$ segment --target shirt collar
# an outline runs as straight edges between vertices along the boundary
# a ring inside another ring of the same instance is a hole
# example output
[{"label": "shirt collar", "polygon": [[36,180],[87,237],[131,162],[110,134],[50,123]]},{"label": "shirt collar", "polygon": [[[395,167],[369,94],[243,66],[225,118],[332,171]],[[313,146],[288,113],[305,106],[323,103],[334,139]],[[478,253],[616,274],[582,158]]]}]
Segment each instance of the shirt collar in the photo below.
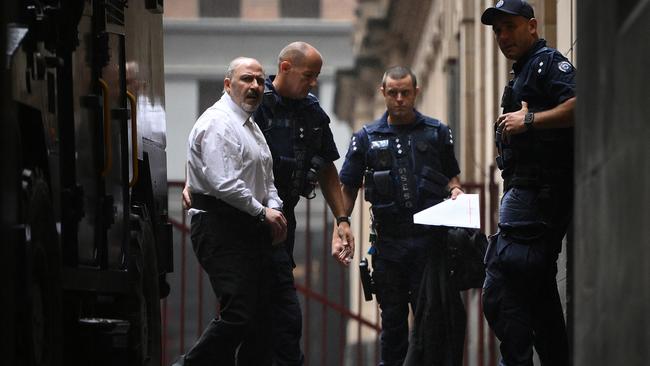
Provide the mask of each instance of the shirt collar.
[{"label": "shirt collar", "polygon": [[[385,132],[387,133],[392,131],[391,126],[388,122],[388,111],[386,111],[379,120],[380,121],[380,125],[378,126],[377,131],[381,132]],[[422,114],[416,110],[414,110],[415,114],[415,119],[413,123],[402,125],[400,126],[408,127],[406,126],[413,127],[414,127],[421,123],[424,119]]]},{"label": "shirt collar", "polygon": [[237,104],[235,102],[230,95],[225,91],[221,98],[223,100],[227,107],[234,115],[237,119],[237,121],[244,125],[251,115],[251,113],[245,111]]},{"label": "shirt collar", "polygon": [[523,56],[513,64],[513,71],[518,74],[531,56],[535,54],[538,50],[546,46],[546,39],[539,38],[533,45],[524,56]]},{"label": "shirt collar", "polygon": [[294,99],[285,97],[280,95],[275,88],[273,82],[277,75],[269,75],[265,81],[265,92],[271,92],[275,95],[279,97],[278,102],[285,106],[292,107],[296,107],[302,105],[307,105],[311,103],[309,97],[307,97],[300,99]]}]

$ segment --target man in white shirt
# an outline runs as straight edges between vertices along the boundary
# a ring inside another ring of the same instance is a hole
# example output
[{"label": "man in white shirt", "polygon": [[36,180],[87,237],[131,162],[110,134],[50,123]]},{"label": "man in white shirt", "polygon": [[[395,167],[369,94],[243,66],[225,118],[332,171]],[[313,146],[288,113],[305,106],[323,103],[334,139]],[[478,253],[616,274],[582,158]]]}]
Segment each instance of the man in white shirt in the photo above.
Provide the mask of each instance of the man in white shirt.
[{"label": "man in white shirt", "polygon": [[[220,306],[219,314],[210,323],[200,338],[184,357],[186,366],[251,364],[261,365],[270,364],[268,333],[268,315],[264,314],[268,288],[268,271],[271,265],[270,257],[272,244],[284,241],[287,234],[287,223],[282,211],[282,202],[273,183],[272,157],[263,135],[251,116],[262,100],[265,76],[261,65],[256,59],[239,57],[231,62],[224,80],[224,93],[220,100],[202,114],[194,125],[189,137],[187,169],[189,190],[192,195],[191,237],[194,250],[201,265],[208,275]],[[258,351],[248,352],[240,346],[244,340]]]}]

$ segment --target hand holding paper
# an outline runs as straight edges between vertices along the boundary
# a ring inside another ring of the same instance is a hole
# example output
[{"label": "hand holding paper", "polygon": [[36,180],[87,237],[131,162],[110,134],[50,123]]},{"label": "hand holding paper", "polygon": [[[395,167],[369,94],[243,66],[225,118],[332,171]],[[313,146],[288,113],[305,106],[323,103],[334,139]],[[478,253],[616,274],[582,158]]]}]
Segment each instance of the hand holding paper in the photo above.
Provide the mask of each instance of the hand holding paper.
[{"label": "hand holding paper", "polygon": [[455,227],[480,228],[480,221],[479,198],[478,194],[461,194],[454,200],[449,199],[417,213],[413,217],[414,223],[419,224]]}]

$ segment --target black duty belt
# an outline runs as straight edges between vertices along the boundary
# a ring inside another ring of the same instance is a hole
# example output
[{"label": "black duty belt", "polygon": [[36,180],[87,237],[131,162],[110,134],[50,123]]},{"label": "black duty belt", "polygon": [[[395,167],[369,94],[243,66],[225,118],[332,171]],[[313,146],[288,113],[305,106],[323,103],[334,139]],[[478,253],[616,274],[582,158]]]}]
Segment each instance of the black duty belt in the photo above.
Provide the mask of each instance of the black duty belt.
[{"label": "black duty belt", "polygon": [[254,221],[255,217],[248,214],[240,210],[213,196],[195,193],[191,193],[192,208],[221,215],[226,215],[230,217],[235,218]]},{"label": "black duty belt", "polygon": [[379,237],[385,236],[392,237],[415,237],[425,235],[432,234],[436,232],[436,228],[432,226],[428,225],[423,225],[408,222],[404,223],[398,223],[380,224],[376,224],[376,230]]},{"label": "black duty belt", "polygon": [[512,174],[508,177],[509,183],[503,188],[509,188],[509,186],[518,186],[527,187],[544,186],[548,185],[553,186],[562,184],[566,182],[566,178],[571,176],[571,174],[568,170],[556,169],[547,169],[539,166],[518,164],[514,168]]}]

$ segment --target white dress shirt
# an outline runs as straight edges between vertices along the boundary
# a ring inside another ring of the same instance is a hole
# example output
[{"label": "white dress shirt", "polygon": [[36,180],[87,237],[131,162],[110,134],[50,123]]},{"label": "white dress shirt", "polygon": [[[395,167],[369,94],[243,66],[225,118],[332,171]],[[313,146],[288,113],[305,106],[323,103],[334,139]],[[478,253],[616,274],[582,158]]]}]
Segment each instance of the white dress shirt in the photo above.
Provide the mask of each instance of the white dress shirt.
[{"label": "white dress shirt", "polygon": [[[279,197],[273,182],[272,158],[269,148],[261,131],[250,115],[238,106],[226,92],[220,99],[200,116],[190,132],[187,159],[189,192],[213,196],[236,208],[253,216],[258,215],[265,206],[271,208],[282,208],[282,201]],[[190,215],[198,211],[191,210]]]}]

